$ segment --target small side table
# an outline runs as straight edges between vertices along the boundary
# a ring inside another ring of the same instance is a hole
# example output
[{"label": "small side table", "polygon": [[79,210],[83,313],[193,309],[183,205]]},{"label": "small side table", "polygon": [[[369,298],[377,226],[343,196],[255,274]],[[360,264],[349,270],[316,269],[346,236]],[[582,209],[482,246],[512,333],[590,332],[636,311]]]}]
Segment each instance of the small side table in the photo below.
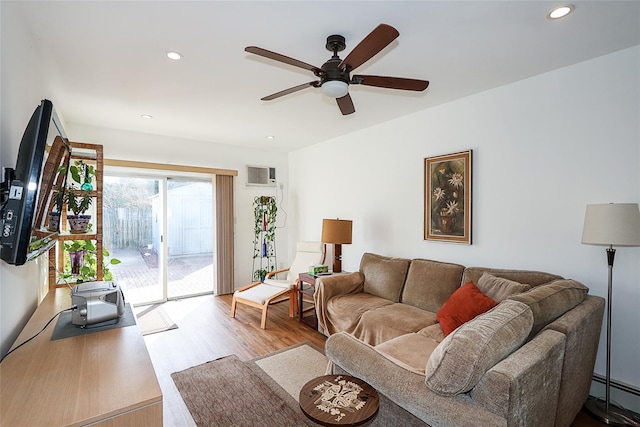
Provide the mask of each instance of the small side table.
[{"label": "small side table", "polygon": [[300,391],[299,402],[302,412],[311,420],[324,426],[358,426],[366,423],[375,417],[379,408],[379,396],[377,391],[363,380],[347,375],[326,375],[314,379],[306,383]]},{"label": "small side table", "polygon": [[316,276],[306,273],[299,274],[298,299],[298,305],[299,321],[308,326],[316,330],[317,330],[318,324],[313,296],[315,292],[315,286]]}]

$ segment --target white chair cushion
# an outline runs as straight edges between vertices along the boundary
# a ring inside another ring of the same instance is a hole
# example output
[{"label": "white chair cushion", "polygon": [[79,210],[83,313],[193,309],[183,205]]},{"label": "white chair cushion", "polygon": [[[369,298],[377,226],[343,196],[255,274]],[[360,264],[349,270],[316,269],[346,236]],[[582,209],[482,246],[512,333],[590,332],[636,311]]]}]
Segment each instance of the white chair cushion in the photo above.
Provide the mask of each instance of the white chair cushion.
[{"label": "white chair cushion", "polygon": [[266,284],[283,289],[292,289],[295,283],[295,280],[286,280],[274,279],[270,278],[264,280],[263,283]]},{"label": "white chair cushion", "polygon": [[298,241],[296,247],[296,252],[322,252],[322,242],[310,241]]},{"label": "white chair cushion", "polygon": [[294,281],[298,278],[300,273],[308,272],[310,266],[319,264],[322,259],[322,242],[312,242],[302,241],[297,243],[297,248],[296,255],[289,269],[286,280],[290,281]]},{"label": "white chair cushion", "polygon": [[264,305],[266,300],[271,297],[287,289],[279,286],[274,286],[264,283],[258,285],[243,291],[236,291],[234,294],[236,297],[255,302],[259,304]]}]

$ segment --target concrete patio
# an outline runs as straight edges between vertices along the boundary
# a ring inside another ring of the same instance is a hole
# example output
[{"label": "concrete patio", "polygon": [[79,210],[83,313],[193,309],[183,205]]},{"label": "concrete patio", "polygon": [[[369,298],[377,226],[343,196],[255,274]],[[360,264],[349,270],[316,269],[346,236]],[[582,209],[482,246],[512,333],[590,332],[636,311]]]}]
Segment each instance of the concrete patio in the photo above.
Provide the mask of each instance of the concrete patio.
[{"label": "concrete patio", "polygon": [[[158,254],[152,249],[125,248],[112,250],[109,254],[111,258],[119,259],[122,263],[115,265],[109,265],[108,268],[113,272],[114,278],[122,287],[128,302],[138,304],[149,301],[156,301],[162,298],[162,290],[159,277]],[[167,286],[169,298],[174,298],[202,293],[213,292],[213,263],[212,254],[188,256],[169,257],[167,269],[168,281]]]}]

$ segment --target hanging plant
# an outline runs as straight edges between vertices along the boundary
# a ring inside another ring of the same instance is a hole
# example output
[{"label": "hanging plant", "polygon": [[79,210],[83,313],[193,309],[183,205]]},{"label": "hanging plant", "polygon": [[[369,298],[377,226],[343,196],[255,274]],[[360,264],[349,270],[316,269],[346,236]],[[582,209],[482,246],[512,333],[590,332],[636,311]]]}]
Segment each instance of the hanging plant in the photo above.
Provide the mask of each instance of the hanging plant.
[{"label": "hanging plant", "polygon": [[[269,256],[269,253],[264,255],[262,249],[262,244],[266,242],[268,247],[273,246],[275,238],[277,207],[275,198],[268,196],[257,196],[254,200],[254,258],[256,258],[260,256]],[[265,242],[261,242],[260,239],[264,233]],[[274,248],[269,248],[272,253]]]}]

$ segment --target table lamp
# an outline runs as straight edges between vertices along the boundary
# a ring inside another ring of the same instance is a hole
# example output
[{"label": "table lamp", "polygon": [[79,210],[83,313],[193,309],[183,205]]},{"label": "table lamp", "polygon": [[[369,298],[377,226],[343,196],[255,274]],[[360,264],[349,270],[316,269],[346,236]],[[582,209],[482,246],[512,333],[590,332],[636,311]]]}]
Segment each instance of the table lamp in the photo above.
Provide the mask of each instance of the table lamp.
[{"label": "table lamp", "polygon": [[585,216],[582,239],[582,244],[609,246],[606,250],[608,263],[607,329],[606,370],[606,395],[604,403],[601,398],[589,398],[585,404],[585,408],[592,416],[608,425],[638,425],[631,414],[624,409],[610,402],[610,364],[611,342],[612,282],[612,275],[615,253],[613,246],[640,246],[640,210],[638,204],[630,203],[612,204],[601,204],[587,205]]},{"label": "table lamp", "polygon": [[334,244],[334,253],[333,272],[337,273],[341,272],[341,244],[352,244],[352,220],[328,219],[323,219],[322,234],[322,242],[325,243]]}]

